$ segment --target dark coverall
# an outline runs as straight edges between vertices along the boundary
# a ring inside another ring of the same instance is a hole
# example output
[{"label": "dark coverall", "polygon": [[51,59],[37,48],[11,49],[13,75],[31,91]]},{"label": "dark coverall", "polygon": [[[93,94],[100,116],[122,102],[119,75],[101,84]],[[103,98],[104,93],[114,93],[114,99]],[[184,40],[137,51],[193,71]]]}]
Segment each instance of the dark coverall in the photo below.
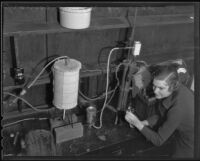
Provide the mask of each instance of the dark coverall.
[{"label": "dark coverall", "polygon": [[[148,126],[144,126],[144,127],[141,131],[144,136],[155,145],[158,146],[162,145],[176,130],[175,137],[175,150],[173,156],[173,157],[178,158],[192,158],[194,155],[194,99],[194,93],[189,90],[188,88],[181,84],[180,85],[177,90],[173,92],[170,96],[159,101],[158,104],[157,113],[147,119],[150,125],[148,128]],[[151,127],[156,123],[159,123],[157,130],[153,130]]]}]

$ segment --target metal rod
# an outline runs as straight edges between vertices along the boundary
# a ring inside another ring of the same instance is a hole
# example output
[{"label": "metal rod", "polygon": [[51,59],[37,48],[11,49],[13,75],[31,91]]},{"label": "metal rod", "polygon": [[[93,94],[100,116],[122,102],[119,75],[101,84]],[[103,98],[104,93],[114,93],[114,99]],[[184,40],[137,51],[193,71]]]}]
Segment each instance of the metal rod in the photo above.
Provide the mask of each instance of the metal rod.
[{"label": "metal rod", "polygon": [[[133,44],[134,40],[134,37],[136,24],[137,12],[137,6],[135,9],[135,13],[134,18],[132,31],[131,32],[131,36],[129,37],[129,41],[128,46],[133,46],[134,42]],[[130,54],[132,49],[131,48],[128,52],[128,58],[130,58]]]},{"label": "metal rod", "polygon": [[19,67],[20,63],[19,58],[19,47],[18,40],[19,36],[17,35],[15,36],[11,36],[10,39],[11,47],[11,51],[13,54],[12,60],[13,66],[13,68],[15,68]]},{"label": "metal rod", "polygon": [[72,128],[73,128],[73,122],[72,111],[70,109],[70,115]]},{"label": "metal rod", "polygon": [[63,111],[63,120],[65,120],[65,108]]}]

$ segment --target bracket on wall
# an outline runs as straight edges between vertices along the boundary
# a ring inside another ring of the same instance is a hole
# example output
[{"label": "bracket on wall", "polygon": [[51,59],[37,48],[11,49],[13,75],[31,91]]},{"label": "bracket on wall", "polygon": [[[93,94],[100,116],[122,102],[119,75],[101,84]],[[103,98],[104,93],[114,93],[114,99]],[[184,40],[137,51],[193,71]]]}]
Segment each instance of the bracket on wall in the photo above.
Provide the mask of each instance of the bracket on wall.
[{"label": "bracket on wall", "polygon": [[[17,85],[23,85],[25,81],[24,72],[24,68],[20,67],[19,52],[19,35],[15,35],[17,36],[11,36],[10,39],[11,48],[12,58],[13,68],[11,68],[11,75],[13,78],[16,86]],[[18,111],[21,112],[22,112],[22,102],[23,101],[19,100],[17,102]],[[18,95],[21,91],[21,89],[17,89],[16,94]]]}]

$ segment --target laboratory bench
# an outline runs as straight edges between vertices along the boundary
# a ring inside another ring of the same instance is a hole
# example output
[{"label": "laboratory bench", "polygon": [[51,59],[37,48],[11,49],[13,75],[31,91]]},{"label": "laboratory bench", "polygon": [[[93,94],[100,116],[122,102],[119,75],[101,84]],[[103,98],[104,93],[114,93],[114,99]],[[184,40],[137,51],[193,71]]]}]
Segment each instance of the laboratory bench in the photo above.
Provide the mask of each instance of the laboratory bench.
[{"label": "laboratory bench", "polygon": [[[21,128],[23,125],[22,135],[20,136],[26,135],[29,131],[39,130],[46,130],[49,134],[53,134],[52,136],[55,147],[55,155],[50,157],[72,158],[78,158],[85,159],[83,158],[96,159],[104,159],[115,158],[115,157],[123,159],[144,158],[159,158],[163,159],[169,158],[172,148],[172,141],[173,137],[169,139],[166,143],[159,147],[156,147],[150,142],[135,128],[130,128],[129,124],[122,118],[118,124],[115,124],[115,113],[110,110],[106,108],[104,111],[102,119],[102,126],[99,130],[93,127],[89,127],[85,120],[86,118],[85,116],[81,115],[78,116],[78,120],[82,122],[83,128],[83,136],[81,137],[55,144],[55,138],[54,134],[49,126],[49,120],[35,120],[25,121],[21,124]],[[4,152],[5,158],[14,159],[31,157],[33,156],[22,155],[19,146],[16,142],[16,148],[12,145],[13,143],[13,139],[10,139],[10,143],[6,143],[3,147],[5,148]],[[4,140],[9,140],[8,136],[9,137],[12,130],[5,130],[4,136]],[[48,150],[47,144],[40,140],[35,142],[40,142],[44,148],[46,146]],[[9,157],[8,153],[14,153],[17,154]],[[38,148],[33,142],[33,147],[30,149]],[[11,150],[16,149],[18,145],[18,152]],[[98,126],[98,119],[96,122],[96,126]],[[48,140],[49,143],[53,140]],[[15,132],[17,131],[15,127]],[[9,147],[10,144],[12,147]]]}]

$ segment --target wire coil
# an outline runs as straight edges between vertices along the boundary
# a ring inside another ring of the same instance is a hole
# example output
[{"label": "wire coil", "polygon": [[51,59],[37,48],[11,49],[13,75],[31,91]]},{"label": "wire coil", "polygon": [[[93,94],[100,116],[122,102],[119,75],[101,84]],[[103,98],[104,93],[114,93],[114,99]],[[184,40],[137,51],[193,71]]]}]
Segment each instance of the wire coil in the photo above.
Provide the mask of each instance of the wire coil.
[{"label": "wire coil", "polygon": [[55,62],[52,68],[53,73],[54,77],[53,82],[53,88],[54,96],[53,103],[57,108],[67,110],[74,108],[77,104],[78,95],[79,77],[79,72],[81,68],[81,64],[79,61],[72,59],[63,59]]}]

